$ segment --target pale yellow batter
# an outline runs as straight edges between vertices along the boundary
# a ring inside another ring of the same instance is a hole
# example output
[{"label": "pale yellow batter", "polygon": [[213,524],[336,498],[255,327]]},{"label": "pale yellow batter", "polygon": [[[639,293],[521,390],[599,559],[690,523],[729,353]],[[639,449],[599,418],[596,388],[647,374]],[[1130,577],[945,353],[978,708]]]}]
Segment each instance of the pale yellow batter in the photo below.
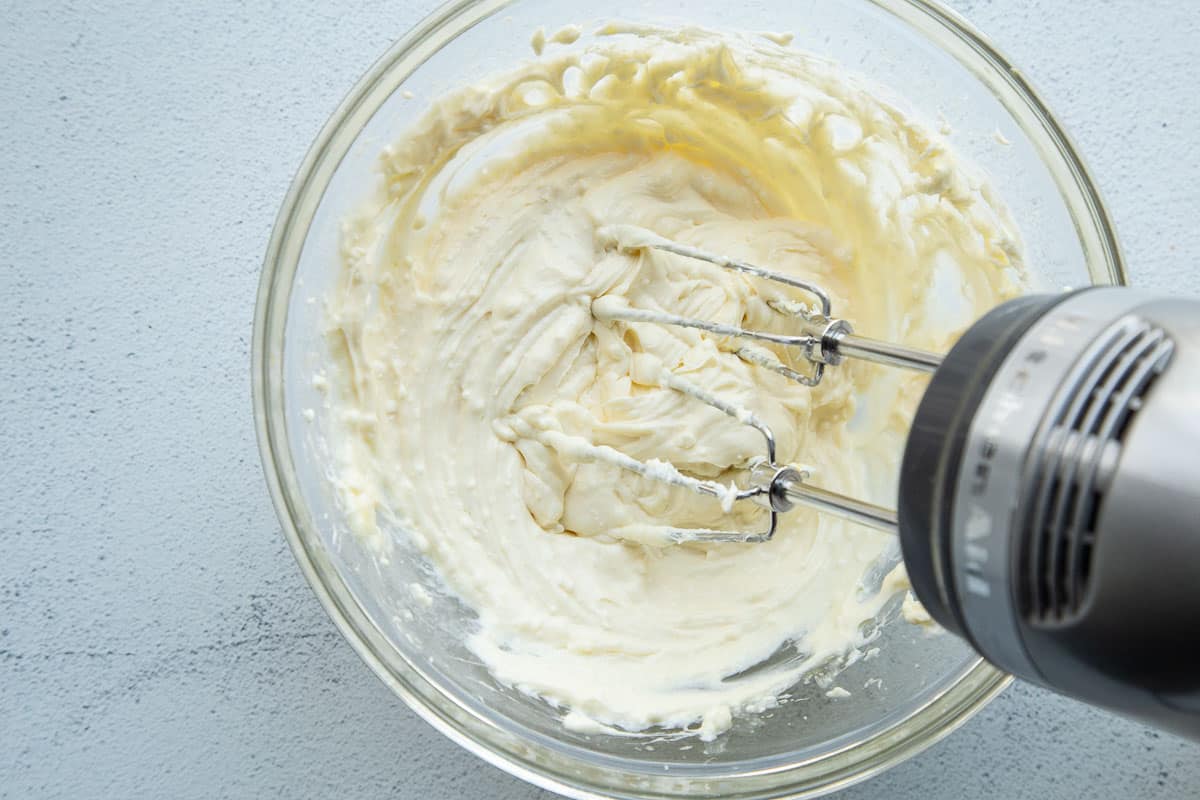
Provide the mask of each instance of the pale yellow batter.
[{"label": "pale yellow batter", "polygon": [[[561,706],[574,729],[688,727],[712,739],[738,714],[767,707],[808,669],[861,643],[860,625],[877,613],[886,597],[860,597],[859,579],[890,545],[888,536],[799,508],[788,515],[770,544],[661,547],[648,533],[665,526],[762,527],[761,512],[742,503],[730,516],[718,501],[634,476],[588,453],[604,445],[641,459],[663,459],[691,475],[730,481],[764,450],[758,433],[664,384],[664,369],[752,410],[775,428],[781,461],[810,466],[816,484],[890,504],[896,462],[922,379],[898,371],[847,363],[812,390],[734,356],[735,344],[694,331],[597,320],[593,303],[614,303],[785,331],[787,323],[766,304],[772,298],[812,301],[752,278],[679,257],[615,248],[601,229],[625,224],[812,280],[830,289],[837,313],[853,321],[859,333],[944,350],[964,323],[1017,290],[1021,268],[1015,229],[984,183],[950,154],[941,140],[828,63],[785,50],[773,40],[613,27],[592,38],[541,35],[538,59],[437,100],[422,121],[385,152],[383,189],[346,228],[341,281],[328,302],[336,484],[356,529],[386,556],[393,537],[412,536],[453,590],[480,615],[470,645],[499,679]],[[794,656],[744,678],[725,680],[782,650]]]}]

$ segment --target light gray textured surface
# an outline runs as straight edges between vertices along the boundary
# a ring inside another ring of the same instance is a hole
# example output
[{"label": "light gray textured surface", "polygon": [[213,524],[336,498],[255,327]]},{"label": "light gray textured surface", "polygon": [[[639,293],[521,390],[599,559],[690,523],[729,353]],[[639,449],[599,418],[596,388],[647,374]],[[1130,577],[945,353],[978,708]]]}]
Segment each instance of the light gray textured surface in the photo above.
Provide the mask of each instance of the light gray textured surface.
[{"label": "light gray textured surface", "polygon": [[[549,798],[461,751],[421,722],[368,673],[326,618],[286,550],[260,475],[249,398],[250,323],[260,262],[276,210],[312,137],[348,88],[391,41],[433,7],[434,2],[111,2],[105,4],[0,2],[0,499],[0,795],[16,797],[244,797]],[[958,2],[954,4],[1003,47],[1042,90],[1090,162],[1113,212],[1137,283],[1200,293],[1200,201],[1199,4],[1192,2]],[[1012,688],[945,743],[838,798],[1176,798],[1200,793],[1200,748],[1020,685]]]}]

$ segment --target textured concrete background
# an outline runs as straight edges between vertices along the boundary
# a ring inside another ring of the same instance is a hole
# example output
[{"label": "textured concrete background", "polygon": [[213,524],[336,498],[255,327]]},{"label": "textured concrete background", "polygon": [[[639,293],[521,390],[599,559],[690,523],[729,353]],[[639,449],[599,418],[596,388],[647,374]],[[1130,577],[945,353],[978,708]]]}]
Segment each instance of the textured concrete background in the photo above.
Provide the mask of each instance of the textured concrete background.
[{"label": "textured concrete background", "polygon": [[[548,798],[461,751],[421,722],[370,675],[329,623],[286,551],[261,478],[250,413],[249,360],[250,322],[259,267],[276,209],[312,137],[349,87],[391,41],[433,7],[433,0],[382,2],[111,2],[103,3],[0,2],[0,660],[0,795],[16,797],[247,797]],[[1200,4],[1193,2],[961,2],[954,4],[1000,43],[1040,86],[1092,165],[1116,219],[1137,283],[1199,293],[1200,117],[1196,104],[1200,73]],[[839,798],[1183,798],[1200,793],[1200,748],[1020,685],[1009,691],[955,735],[919,757]]]}]

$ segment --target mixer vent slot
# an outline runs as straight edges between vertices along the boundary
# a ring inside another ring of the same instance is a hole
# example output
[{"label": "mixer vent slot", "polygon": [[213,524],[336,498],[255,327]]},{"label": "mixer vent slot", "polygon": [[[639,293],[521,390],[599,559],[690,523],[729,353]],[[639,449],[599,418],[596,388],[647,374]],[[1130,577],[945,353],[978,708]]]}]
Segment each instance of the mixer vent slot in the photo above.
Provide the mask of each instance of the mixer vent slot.
[{"label": "mixer vent slot", "polygon": [[1072,620],[1086,601],[1096,540],[1096,522],[1120,454],[1124,433],[1153,383],[1167,365],[1174,347],[1166,332],[1138,318],[1127,317],[1102,334],[1075,374],[1075,379],[1062,396],[1040,455],[1040,480],[1031,505],[1030,538],[1023,551],[1021,604],[1024,617],[1036,624],[1051,626]]}]

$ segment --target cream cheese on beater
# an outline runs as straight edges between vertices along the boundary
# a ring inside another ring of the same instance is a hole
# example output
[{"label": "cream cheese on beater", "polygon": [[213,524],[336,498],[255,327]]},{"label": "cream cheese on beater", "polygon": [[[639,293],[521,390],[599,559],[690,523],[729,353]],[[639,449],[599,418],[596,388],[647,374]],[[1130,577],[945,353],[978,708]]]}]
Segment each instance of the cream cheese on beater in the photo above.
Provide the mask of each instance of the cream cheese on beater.
[{"label": "cream cheese on beater", "polygon": [[[468,644],[500,680],[561,706],[573,731],[686,727],[711,740],[739,714],[769,707],[810,669],[863,643],[862,627],[889,598],[861,591],[861,578],[894,544],[888,536],[801,508],[784,515],[771,543],[664,546],[654,532],[672,526],[762,528],[762,509],[623,471],[606,452],[649,461],[658,476],[737,483],[764,447],[759,433],[674,387],[673,375],[765,420],[777,434],[780,461],[808,467],[818,485],[892,505],[897,457],[923,380],[897,371],[847,362],[813,390],[736,356],[734,344],[698,331],[596,319],[591,308],[598,301],[787,332],[787,322],[767,301],[812,302],[747,276],[676,256],[614,248],[604,232],[625,225],[811,280],[830,291],[836,311],[865,334],[934,350],[947,349],[964,322],[1019,291],[1022,270],[1016,229],[983,180],[950,153],[941,139],[832,64],[759,38],[610,26],[589,39],[554,37],[536,60],[444,96],[383,154],[381,187],[344,231],[340,281],[327,299],[332,405],[328,431],[335,484],[353,527],[386,557],[396,537],[411,537],[480,621]],[[962,291],[949,313],[930,299],[947,280]],[[805,362],[777,349],[775,354],[802,371]]]}]

